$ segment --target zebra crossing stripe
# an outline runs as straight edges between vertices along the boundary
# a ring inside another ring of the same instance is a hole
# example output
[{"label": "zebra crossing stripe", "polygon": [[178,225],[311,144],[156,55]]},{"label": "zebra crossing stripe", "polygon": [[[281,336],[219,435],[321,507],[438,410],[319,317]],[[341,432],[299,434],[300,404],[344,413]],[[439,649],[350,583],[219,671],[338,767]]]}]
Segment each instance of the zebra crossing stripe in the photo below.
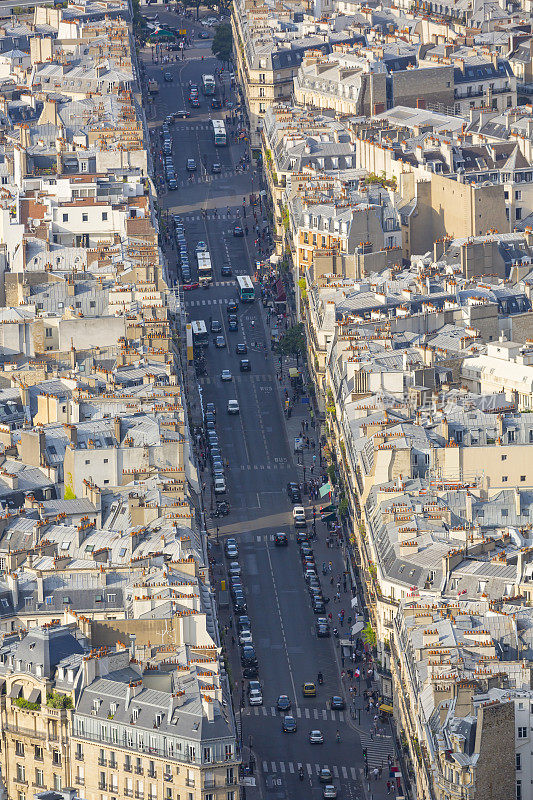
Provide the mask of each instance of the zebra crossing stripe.
[{"label": "zebra crossing stripe", "polygon": [[277,772],[277,767],[275,762],[271,762],[272,772],[275,773]]},{"label": "zebra crossing stripe", "polygon": [[345,766],[342,766],[341,769],[342,774],[343,778],[347,779],[348,777],[348,775],[347,770]]},{"label": "zebra crossing stripe", "polygon": [[313,773],[312,768],[310,764],[306,764],[309,777],[311,777]]},{"label": "zebra crossing stripe", "polygon": [[285,773],[286,770],[284,762],[280,762],[280,769],[282,773]]},{"label": "zebra crossing stripe", "polygon": [[294,767],[293,762],[289,762],[288,766],[289,768],[289,772],[294,775],[295,771]]},{"label": "zebra crossing stripe", "polygon": [[332,771],[335,778],[339,778],[339,772],[338,767],[334,765],[332,768]]},{"label": "zebra crossing stripe", "polygon": [[297,717],[300,718],[301,718],[302,715],[301,710],[299,707],[296,709]]},{"label": "zebra crossing stripe", "polygon": [[268,772],[268,765],[266,761],[263,761],[262,763],[263,771],[264,773]]},{"label": "zebra crossing stripe", "polygon": [[326,710],[322,710],[322,717],[325,722],[327,719],[327,712]]},{"label": "zebra crossing stripe", "polygon": [[345,720],[345,716],[344,712],[340,711],[339,714],[339,718],[340,722],[344,722]]},{"label": "zebra crossing stripe", "polygon": [[310,712],[308,708],[305,708],[305,715],[306,719],[309,719],[310,717]]},{"label": "zebra crossing stripe", "polygon": [[352,780],[356,781],[357,777],[355,768],[351,767],[350,769],[350,773],[352,778]]}]

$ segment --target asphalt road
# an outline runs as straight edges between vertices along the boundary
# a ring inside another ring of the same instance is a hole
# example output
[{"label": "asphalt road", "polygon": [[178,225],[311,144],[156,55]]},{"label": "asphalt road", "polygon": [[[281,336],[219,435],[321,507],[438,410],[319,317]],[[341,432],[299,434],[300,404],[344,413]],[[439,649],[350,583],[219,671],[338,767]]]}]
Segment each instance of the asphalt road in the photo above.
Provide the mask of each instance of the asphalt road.
[{"label": "asphalt road", "polygon": [[[214,402],[217,409],[217,430],[224,459],[228,459],[227,482],[232,514],[219,522],[221,538],[233,534],[239,541],[240,557],[264,697],[264,707],[243,709],[240,718],[245,761],[253,751],[259,792],[262,798],[321,798],[323,790],[317,779],[317,768],[327,765],[332,770],[340,798],[363,798],[360,777],[362,761],[359,737],[343,713],[331,712],[326,705],[331,695],[340,693],[339,656],[333,639],[318,639],[291,520],[291,508],[286,492],[287,481],[298,479],[285,427],[274,360],[265,347],[265,331],[259,302],[239,306],[239,332],[228,332],[226,302],[237,297],[235,280],[221,278],[220,268],[229,262],[236,274],[249,272],[256,257],[253,237],[233,238],[236,211],[252,190],[251,172],[235,174],[234,165],[244,153],[241,144],[215,149],[209,127],[211,114],[200,92],[202,106],[186,120],[177,120],[173,127],[174,157],[180,189],[163,195],[160,202],[167,209],[182,216],[192,256],[197,240],[207,241],[214,266],[214,284],[209,288],[184,293],[189,319],[220,319],[228,347],[216,350],[211,342],[207,350],[208,375],[199,380],[204,402]],[[185,107],[188,80],[201,84],[201,73],[214,71],[215,63],[209,56],[210,41],[187,52],[187,60],[162,67],[175,75],[173,83],[163,83],[148,124],[153,127],[170,111]],[[284,734],[275,707],[278,694],[289,694],[298,726],[296,734]],[[242,689],[238,652],[228,636],[237,709]],[[251,373],[240,373],[235,345],[245,341],[253,367]],[[302,682],[316,679],[319,670],[325,678],[316,698],[302,697]],[[198,171],[192,184],[188,184],[185,161],[192,156],[208,169]],[[281,529],[292,535],[288,548],[274,547],[273,534]],[[333,556],[321,540],[315,546],[317,565]],[[309,730],[319,728],[326,738],[323,745],[308,744]],[[225,410],[229,399],[238,399],[241,413],[230,417]],[[162,75],[161,65],[151,65],[144,53],[147,75]],[[208,175],[211,163],[223,163],[222,175]],[[220,378],[221,369],[230,369],[234,380],[224,384]],[[297,773],[300,763],[305,769],[305,780],[301,783]],[[335,730],[341,731],[342,742],[336,743]],[[339,552],[335,552],[336,566],[340,570]],[[205,504],[211,505],[208,491]],[[209,486],[208,469],[204,477]],[[262,349],[253,349],[255,341]]]}]

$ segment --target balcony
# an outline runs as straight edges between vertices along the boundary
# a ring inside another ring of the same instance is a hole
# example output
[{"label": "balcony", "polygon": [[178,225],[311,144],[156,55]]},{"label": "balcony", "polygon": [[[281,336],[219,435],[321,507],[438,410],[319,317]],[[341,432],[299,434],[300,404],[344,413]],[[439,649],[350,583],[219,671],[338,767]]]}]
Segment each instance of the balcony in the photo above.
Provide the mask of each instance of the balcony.
[{"label": "balcony", "polygon": [[99,758],[98,761],[98,765],[101,766],[106,767],[107,765],[107,759],[105,758]]},{"label": "balcony", "polygon": [[84,754],[81,752],[76,752],[75,757],[76,760],[80,761],[84,761]]},{"label": "balcony", "polygon": [[4,726],[4,730],[6,730],[11,733],[13,733],[27,737],[32,738],[36,738],[40,740],[58,741],[58,737],[55,735],[50,735],[45,732],[38,731],[29,728],[8,724]]},{"label": "balcony", "polygon": [[124,789],[123,794],[127,797],[133,797],[133,790],[131,789]]},{"label": "balcony", "polygon": [[82,786],[85,785],[85,780],[83,777],[77,776],[75,779],[75,783]]},{"label": "balcony", "polygon": [[186,786],[192,788],[196,787],[195,786],[195,779],[192,779],[186,778],[185,783]]},{"label": "balcony", "polygon": [[132,766],[131,764],[125,763],[124,766],[124,771],[132,773]]},{"label": "balcony", "polygon": [[115,760],[110,760],[109,763],[109,768],[112,769],[117,769],[118,767],[118,762]]},{"label": "balcony", "polygon": [[164,772],[163,775],[164,780],[167,781],[172,781],[173,779],[173,777],[171,773]]},{"label": "balcony", "polygon": [[105,782],[100,781],[98,784],[98,789],[104,791],[108,790],[107,789],[107,783]]},{"label": "balcony", "polygon": [[139,775],[143,775],[144,774],[144,770],[142,767],[136,766],[135,769],[135,774]]},{"label": "balcony", "polygon": [[149,769],[147,772],[147,777],[152,778],[157,778],[157,771],[154,769]]},{"label": "balcony", "polygon": [[137,800],[142,800],[143,797],[144,799],[144,792],[135,791],[135,798],[137,798]]}]

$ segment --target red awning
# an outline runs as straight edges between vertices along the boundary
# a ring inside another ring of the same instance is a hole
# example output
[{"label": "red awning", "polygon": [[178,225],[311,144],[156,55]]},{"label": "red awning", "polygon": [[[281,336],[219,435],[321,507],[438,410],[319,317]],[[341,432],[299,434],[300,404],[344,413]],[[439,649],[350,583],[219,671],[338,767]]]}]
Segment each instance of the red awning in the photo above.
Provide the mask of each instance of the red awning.
[{"label": "red awning", "polygon": [[276,281],[276,285],[277,295],[276,300],[279,302],[287,300],[286,299],[286,295],[282,279],[280,278]]}]

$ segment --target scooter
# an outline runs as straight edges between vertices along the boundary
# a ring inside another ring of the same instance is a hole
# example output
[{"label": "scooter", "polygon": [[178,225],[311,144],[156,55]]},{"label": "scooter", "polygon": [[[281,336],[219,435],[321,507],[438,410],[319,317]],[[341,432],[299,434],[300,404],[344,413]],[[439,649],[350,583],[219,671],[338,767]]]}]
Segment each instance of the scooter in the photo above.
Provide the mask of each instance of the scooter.
[{"label": "scooter", "polygon": [[304,779],[304,771],[302,766],[300,766],[298,772],[300,781],[303,781]]}]

